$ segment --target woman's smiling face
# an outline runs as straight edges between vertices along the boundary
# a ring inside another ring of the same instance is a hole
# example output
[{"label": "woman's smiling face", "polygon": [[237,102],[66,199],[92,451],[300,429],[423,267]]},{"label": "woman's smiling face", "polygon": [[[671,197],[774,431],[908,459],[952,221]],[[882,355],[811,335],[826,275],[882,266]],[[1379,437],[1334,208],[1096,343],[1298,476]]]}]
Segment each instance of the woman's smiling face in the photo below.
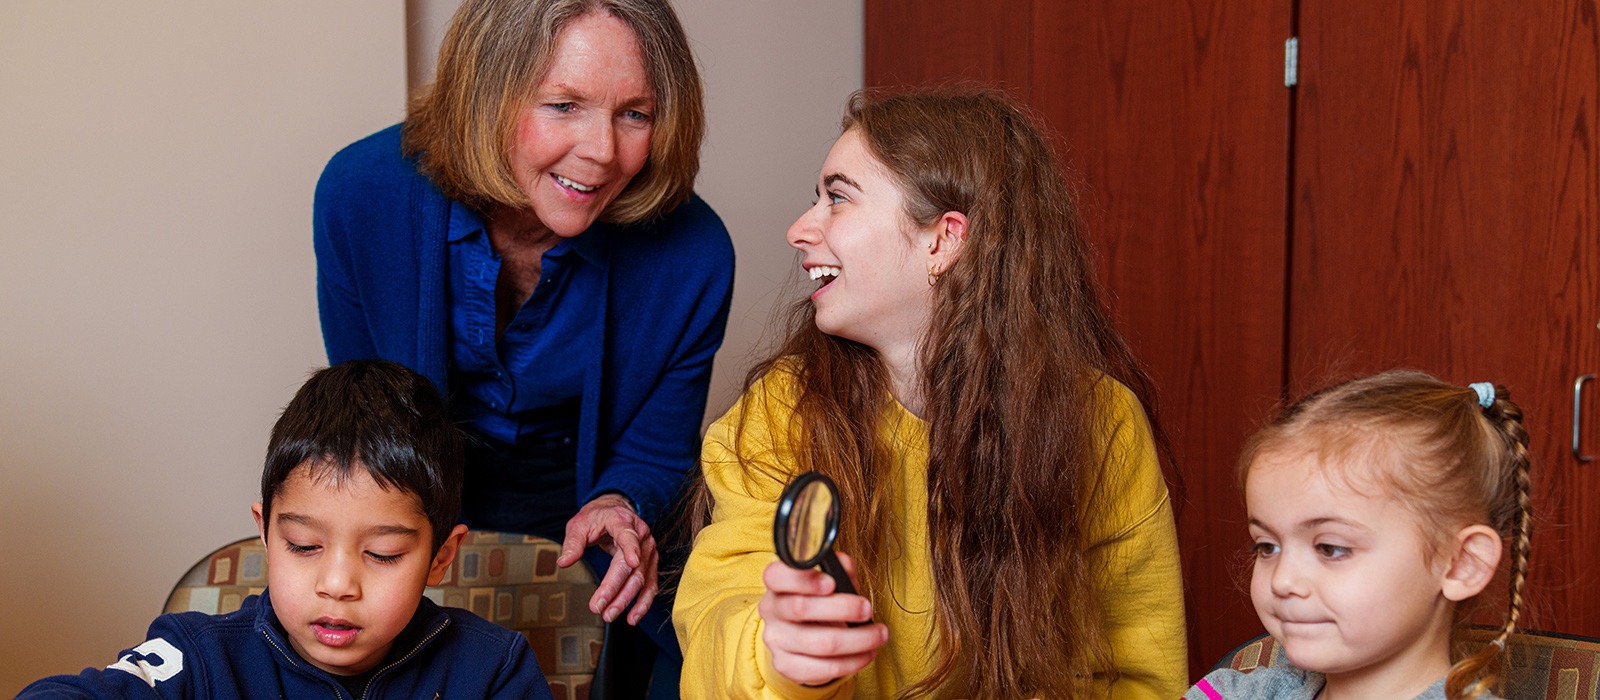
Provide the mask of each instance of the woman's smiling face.
[{"label": "woman's smiling face", "polygon": [[653,93],[635,34],[626,23],[606,13],[594,12],[574,20],[558,34],[547,72],[520,113],[510,145],[510,167],[540,223],[561,237],[572,237],[588,229],[645,165],[649,152],[655,107]]},{"label": "woman's smiling face", "polygon": [[817,327],[823,332],[859,342],[882,352],[898,345],[916,344],[925,326],[931,309],[928,244],[935,237],[931,226],[926,231],[911,224],[904,213],[904,195],[885,166],[870,154],[856,129],[846,131],[834,144],[824,162],[817,187],[818,199],[789,229],[786,241],[802,253],[802,267],[821,285],[812,295]]}]

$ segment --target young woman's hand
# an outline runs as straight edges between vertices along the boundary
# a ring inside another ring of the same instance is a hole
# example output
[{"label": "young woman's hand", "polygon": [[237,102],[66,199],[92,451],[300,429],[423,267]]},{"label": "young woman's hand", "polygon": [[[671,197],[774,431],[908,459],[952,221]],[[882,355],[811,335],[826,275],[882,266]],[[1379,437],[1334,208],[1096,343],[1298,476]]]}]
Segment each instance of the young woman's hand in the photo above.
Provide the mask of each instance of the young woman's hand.
[{"label": "young woman's hand", "polygon": [[608,622],[615,621],[631,603],[626,621],[635,626],[649,609],[657,592],[658,554],[656,542],[647,523],[635,513],[629,501],[619,494],[605,493],[586,503],[568,523],[562,552],[555,563],[562,568],[578,562],[587,546],[597,545],[612,556],[612,561],[590,602],[590,610]]},{"label": "young woman's hand", "polygon": [[[835,594],[833,578],[819,570],[796,570],[779,561],[766,567],[763,578],[767,590],[757,607],[765,623],[763,640],[771,652],[775,669],[787,678],[804,685],[823,685],[861,670],[875,658],[878,650],[888,639],[887,627],[880,623],[848,628],[847,623],[870,621],[872,614],[871,602],[859,595]],[[841,554],[841,562],[854,579],[853,560]]]}]

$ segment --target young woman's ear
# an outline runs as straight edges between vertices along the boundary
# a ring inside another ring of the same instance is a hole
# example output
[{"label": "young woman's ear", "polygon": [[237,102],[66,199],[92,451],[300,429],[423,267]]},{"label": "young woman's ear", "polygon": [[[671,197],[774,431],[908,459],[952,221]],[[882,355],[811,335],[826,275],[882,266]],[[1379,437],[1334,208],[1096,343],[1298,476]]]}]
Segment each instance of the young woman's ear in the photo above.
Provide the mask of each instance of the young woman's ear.
[{"label": "young woman's ear", "polygon": [[941,269],[948,269],[958,256],[966,238],[968,226],[967,217],[960,212],[948,211],[941,215],[930,228],[929,233],[928,253],[932,263]]},{"label": "young woman's ear", "polygon": [[1451,559],[1442,579],[1442,594],[1449,600],[1458,602],[1471,598],[1483,590],[1493,579],[1501,557],[1503,544],[1498,533],[1487,525],[1477,524],[1462,528],[1452,541]]},{"label": "young woman's ear", "polygon": [[434,556],[427,579],[427,586],[437,586],[442,581],[445,573],[456,557],[460,544],[468,530],[467,526],[463,524],[457,524],[453,528]]}]

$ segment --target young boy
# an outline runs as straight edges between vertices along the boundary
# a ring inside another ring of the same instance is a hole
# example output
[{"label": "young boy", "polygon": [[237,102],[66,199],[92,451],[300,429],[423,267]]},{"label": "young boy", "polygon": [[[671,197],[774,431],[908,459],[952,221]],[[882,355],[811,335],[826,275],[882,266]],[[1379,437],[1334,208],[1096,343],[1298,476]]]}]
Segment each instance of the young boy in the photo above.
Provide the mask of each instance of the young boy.
[{"label": "young boy", "polygon": [[462,610],[440,607],[423,598],[424,587],[440,582],[467,529],[456,523],[463,479],[462,440],[430,382],[402,366],[384,361],[353,361],[316,372],[291,400],[272,431],[263,475],[261,501],[251,508],[267,551],[268,589],[233,613],[214,616],[191,612],[161,616],[151,624],[147,641],[125,652],[109,667],[41,680],[24,689],[18,698],[70,697],[417,698],[551,698],[549,687],[523,636]]}]

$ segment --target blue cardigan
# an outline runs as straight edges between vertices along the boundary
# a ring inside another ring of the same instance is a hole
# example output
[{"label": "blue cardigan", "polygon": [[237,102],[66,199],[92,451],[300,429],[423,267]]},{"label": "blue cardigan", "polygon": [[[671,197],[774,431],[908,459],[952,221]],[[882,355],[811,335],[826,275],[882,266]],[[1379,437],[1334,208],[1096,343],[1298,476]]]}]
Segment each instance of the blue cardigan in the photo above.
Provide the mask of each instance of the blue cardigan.
[{"label": "blue cardigan", "polygon": [[[573,338],[591,359],[585,373],[578,437],[576,486],[580,504],[608,490],[629,496],[646,522],[656,524],[698,458],[700,426],[706,402],[713,357],[723,340],[732,288],[734,254],[731,240],[719,217],[697,196],[657,220],[630,226],[604,224],[608,277],[590,337]],[[398,124],[348,146],[330,160],[316,186],[314,232],[322,331],[330,363],[380,357],[402,363],[428,377],[448,396],[448,321],[446,238],[450,203],[401,151]]]},{"label": "blue cardigan", "polygon": [[[55,676],[32,683],[17,696],[21,700],[44,700],[50,698],[348,698],[348,694],[333,676],[307,662],[295,653],[272,609],[269,594],[247,597],[239,611],[218,616],[192,612],[162,615],[152,622],[145,642],[118,655],[117,661],[103,669],[90,668],[75,676]],[[465,610],[440,607],[423,597],[410,623],[396,638],[388,658],[395,659],[372,676],[365,698],[551,698],[549,685],[524,637],[518,632],[492,624]]]}]

